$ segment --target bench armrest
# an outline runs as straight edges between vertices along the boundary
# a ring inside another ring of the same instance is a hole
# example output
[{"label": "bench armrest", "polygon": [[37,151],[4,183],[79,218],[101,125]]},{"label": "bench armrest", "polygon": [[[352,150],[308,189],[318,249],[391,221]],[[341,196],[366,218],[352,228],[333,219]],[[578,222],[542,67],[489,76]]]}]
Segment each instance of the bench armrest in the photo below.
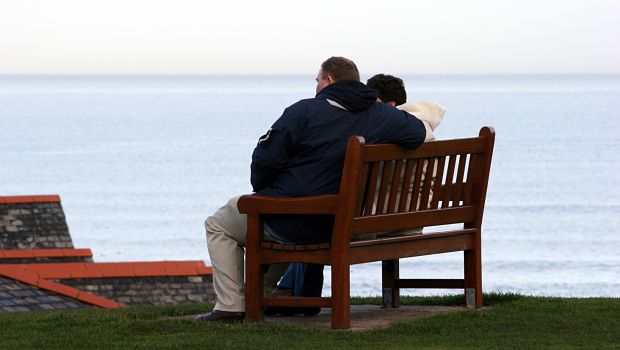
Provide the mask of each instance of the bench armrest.
[{"label": "bench armrest", "polygon": [[336,210],[338,195],[324,195],[297,197],[277,197],[257,195],[245,195],[239,198],[237,205],[240,213],[251,214],[329,214],[334,215]]}]

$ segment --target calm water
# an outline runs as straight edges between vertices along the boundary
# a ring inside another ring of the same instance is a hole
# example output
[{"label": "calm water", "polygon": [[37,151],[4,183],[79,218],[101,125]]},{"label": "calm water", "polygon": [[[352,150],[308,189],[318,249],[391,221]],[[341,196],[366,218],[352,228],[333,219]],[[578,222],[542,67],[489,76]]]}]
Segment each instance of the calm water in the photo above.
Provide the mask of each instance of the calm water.
[{"label": "calm water", "polygon": [[[76,247],[92,247],[96,261],[125,261],[191,259],[208,259],[202,220],[233,195],[249,192],[249,161],[254,144],[286,107],[299,99],[314,96],[313,75],[272,77],[248,76],[144,77],[38,77],[0,76],[0,195],[60,194]],[[483,229],[483,274],[485,291],[511,291],[539,295],[578,296],[620,296],[620,76],[404,76],[410,100],[433,99],[449,109],[437,133],[439,139],[476,135],[481,125],[495,126],[497,138]],[[428,278],[462,278],[461,253],[404,260],[401,275]],[[353,268],[352,290],[355,295],[376,295],[380,293],[379,265],[371,263]],[[411,293],[437,293],[437,291],[412,291]]]}]

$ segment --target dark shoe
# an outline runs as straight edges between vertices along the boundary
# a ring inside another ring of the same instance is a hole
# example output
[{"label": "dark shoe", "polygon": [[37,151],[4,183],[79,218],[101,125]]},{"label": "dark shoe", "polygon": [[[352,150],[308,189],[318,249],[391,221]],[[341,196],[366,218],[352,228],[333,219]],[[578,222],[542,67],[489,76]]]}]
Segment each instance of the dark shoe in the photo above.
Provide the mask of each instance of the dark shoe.
[{"label": "dark shoe", "polygon": [[264,316],[273,316],[277,314],[279,310],[279,308],[267,307],[264,310]]},{"label": "dark shoe", "polygon": [[296,308],[300,311],[298,312],[301,313],[305,316],[314,316],[319,314],[321,310],[321,308],[319,307],[304,307],[302,308]]},{"label": "dark shoe", "polygon": [[213,310],[212,312],[206,314],[202,314],[195,317],[194,321],[218,322],[229,323],[233,323],[242,322],[246,315],[242,312],[230,312],[217,310]]}]

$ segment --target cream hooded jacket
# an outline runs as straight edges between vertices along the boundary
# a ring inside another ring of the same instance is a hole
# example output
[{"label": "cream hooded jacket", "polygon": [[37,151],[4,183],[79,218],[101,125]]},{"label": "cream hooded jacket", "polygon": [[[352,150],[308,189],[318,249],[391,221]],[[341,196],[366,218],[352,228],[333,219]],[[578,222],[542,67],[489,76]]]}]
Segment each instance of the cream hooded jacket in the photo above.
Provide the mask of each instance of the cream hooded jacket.
[{"label": "cream hooded jacket", "polygon": [[405,111],[413,115],[422,121],[426,129],[426,136],[425,141],[430,141],[435,140],[434,130],[436,129],[441,122],[446,111],[447,110],[440,105],[431,101],[418,101],[416,102],[406,103],[396,107],[399,109]]},{"label": "cream hooded jacket", "polygon": [[[441,122],[446,111],[441,105],[431,101],[417,101],[419,102],[406,103],[396,107],[399,109],[408,112],[423,122],[426,132],[425,142],[435,140],[434,131]],[[417,228],[403,231],[380,232],[356,235],[352,240],[361,240],[374,239],[378,237],[394,237],[406,235],[422,234],[422,228]],[[422,181],[424,181],[427,165],[427,163],[424,163],[424,169],[422,173]],[[432,199],[433,192],[432,187],[429,194],[429,205]],[[409,196],[411,196],[413,191],[413,187],[409,187]],[[376,202],[373,206],[373,212],[377,211]],[[434,173],[431,181],[435,181],[436,174]],[[420,199],[418,199],[417,207],[420,208]],[[390,193],[389,186],[385,193]],[[375,190],[378,194],[379,189]],[[419,190],[422,191],[422,186]],[[382,168],[380,171],[382,175]]]}]

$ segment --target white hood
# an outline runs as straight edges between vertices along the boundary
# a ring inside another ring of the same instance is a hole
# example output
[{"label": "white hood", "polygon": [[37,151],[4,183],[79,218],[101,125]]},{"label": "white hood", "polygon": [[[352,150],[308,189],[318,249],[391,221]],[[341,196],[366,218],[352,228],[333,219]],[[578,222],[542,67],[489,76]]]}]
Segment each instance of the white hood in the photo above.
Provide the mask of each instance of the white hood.
[{"label": "white hood", "polygon": [[438,127],[441,122],[446,111],[447,110],[440,105],[431,101],[418,101],[416,102],[406,103],[396,107],[399,109],[405,111],[413,115],[419,119],[424,123],[426,130],[426,141],[434,140],[435,136],[433,131]]}]

